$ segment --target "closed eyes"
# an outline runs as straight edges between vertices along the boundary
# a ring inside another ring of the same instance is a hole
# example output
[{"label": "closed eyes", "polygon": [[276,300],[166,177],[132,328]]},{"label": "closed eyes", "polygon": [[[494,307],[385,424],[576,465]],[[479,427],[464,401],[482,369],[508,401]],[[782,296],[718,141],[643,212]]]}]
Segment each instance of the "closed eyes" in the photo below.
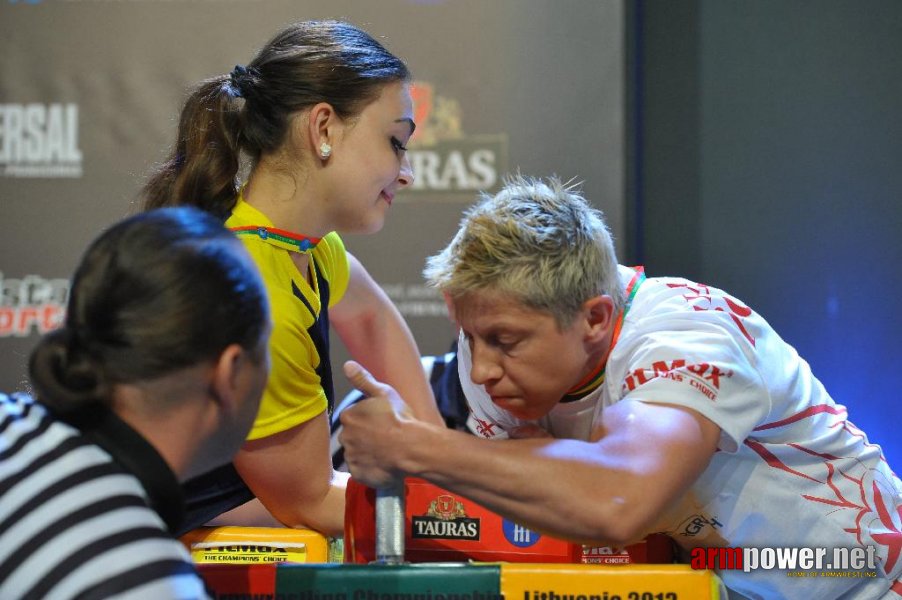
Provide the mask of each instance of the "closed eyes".
[{"label": "closed eyes", "polygon": [[398,153],[407,151],[407,147],[402,144],[396,137],[392,137],[391,142],[392,146]]}]

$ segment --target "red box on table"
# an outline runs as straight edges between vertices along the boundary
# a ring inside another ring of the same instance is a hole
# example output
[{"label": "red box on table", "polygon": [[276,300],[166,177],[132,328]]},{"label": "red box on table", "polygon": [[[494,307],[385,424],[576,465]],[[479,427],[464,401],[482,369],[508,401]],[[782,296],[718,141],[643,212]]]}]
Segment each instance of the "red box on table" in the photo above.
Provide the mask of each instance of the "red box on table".
[{"label": "red box on table", "polygon": [[[640,542],[621,549],[608,547],[589,547],[544,535],[521,526],[459,495],[418,478],[406,478],[405,484],[405,559],[409,562],[451,562],[456,561],[617,564],[674,562],[672,542],[666,536],[653,535]],[[351,563],[367,563],[375,560],[375,490],[350,479],[347,483],[344,544],[344,561]]]}]

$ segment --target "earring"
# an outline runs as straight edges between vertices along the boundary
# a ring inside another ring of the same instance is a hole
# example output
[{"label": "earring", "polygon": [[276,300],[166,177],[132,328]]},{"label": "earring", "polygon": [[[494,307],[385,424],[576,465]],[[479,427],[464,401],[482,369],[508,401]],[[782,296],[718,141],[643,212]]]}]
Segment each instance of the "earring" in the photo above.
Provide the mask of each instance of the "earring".
[{"label": "earring", "polygon": [[322,142],[319,148],[320,152],[320,155],[323,160],[328,159],[331,154],[332,149],[330,145],[326,142]]}]

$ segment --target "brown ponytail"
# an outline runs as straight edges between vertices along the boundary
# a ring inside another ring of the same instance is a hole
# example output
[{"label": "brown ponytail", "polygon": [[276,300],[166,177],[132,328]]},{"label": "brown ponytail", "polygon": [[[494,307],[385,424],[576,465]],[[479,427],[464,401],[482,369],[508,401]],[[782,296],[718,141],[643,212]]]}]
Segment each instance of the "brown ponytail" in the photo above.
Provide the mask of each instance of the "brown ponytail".
[{"label": "brown ponytail", "polygon": [[169,206],[189,205],[198,207],[224,221],[230,213],[237,199],[237,186],[236,179],[239,167],[240,108],[243,102],[238,96],[228,76],[221,76],[201,83],[187,99],[181,113],[176,144],[167,160],[152,173],[142,192],[144,210]]}]

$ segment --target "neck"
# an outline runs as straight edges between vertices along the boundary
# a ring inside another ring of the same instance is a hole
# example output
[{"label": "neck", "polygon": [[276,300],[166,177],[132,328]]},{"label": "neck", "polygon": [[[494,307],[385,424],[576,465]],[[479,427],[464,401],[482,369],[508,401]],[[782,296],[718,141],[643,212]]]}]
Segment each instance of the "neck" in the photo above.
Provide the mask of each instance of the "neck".
[{"label": "neck", "polygon": [[613,330],[605,336],[605,338],[603,342],[596,351],[591,353],[586,363],[586,367],[581,377],[576,383],[567,393],[568,395],[575,394],[580,396],[584,396],[598,388],[604,380],[604,373],[611,351],[613,336]]},{"label": "neck", "polygon": [[615,341],[615,328],[611,327],[597,347],[589,353],[584,370],[580,378],[574,386],[570,388],[562,400],[564,402],[577,400],[596,390],[604,381],[606,364]]},{"label": "neck", "polygon": [[590,358],[587,362],[586,372],[577,384],[569,390],[562,401],[571,401],[583,397],[601,385],[604,380],[606,365],[614,346],[617,342],[627,313],[630,309],[632,301],[645,278],[644,267],[635,267],[635,273],[626,288],[627,299],[625,305],[616,316],[604,335],[597,351],[590,352]]},{"label": "neck", "polygon": [[312,177],[298,172],[288,173],[282,168],[277,169],[270,160],[263,159],[252,172],[243,193],[244,200],[266,215],[276,228],[312,237],[321,238],[332,229],[322,216],[327,212],[322,209],[322,194],[317,190]]},{"label": "neck", "polygon": [[171,396],[165,401],[154,402],[153,398],[161,397],[161,395],[133,385],[119,385],[114,392],[113,409],[117,416],[125,422],[151,444],[164,460],[181,483],[210,469],[209,465],[198,464],[201,451],[207,437],[201,408],[204,404],[199,401],[181,399],[175,400],[176,396]]}]

